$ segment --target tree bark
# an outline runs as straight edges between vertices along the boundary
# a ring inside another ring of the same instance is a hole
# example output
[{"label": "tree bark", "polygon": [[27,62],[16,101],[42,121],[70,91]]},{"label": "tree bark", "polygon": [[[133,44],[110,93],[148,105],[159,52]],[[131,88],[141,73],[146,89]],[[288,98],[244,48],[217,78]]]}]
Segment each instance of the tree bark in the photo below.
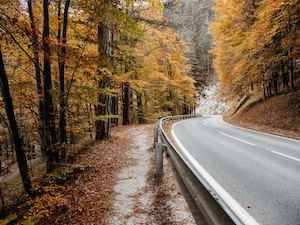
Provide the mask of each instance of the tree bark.
[{"label": "tree bark", "polygon": [[111,95],[105,93],[105,90],[111,87],[111,83],[110,78],[105,77],[99,83],[99,89],[100,89],[104,90],[104,92],[99,94],[98,99],[99,104],[97,107],[97,116],[100,117],[104,117],[101,119],[97,118],[96,125],[96,140],[103,140],[111,137],[111,117],[110,119],[111,111]]},{"label": "tree bark", "polygon": [[273,73],[272,76],[272,84],[274,92],[274,95],[277,96],[278,94],[278,74],[277,73]]},{"label": "tree bark", "polygon": [[282,75],[282,83],[284,88],[288,87],[289,79],[288,74],[286,72],[285,66],[284,62],[280,62],[282,63],[281,69]]},{"label": "tree bark", "polygon": [[0,172],[2,169],[2,163],[3,165],[2,161],[3,151],[1,144],[1,141],[0,144]]},{"label": "tree bark", "polygon": [[125,82],[124,84],[123,82],[123,125],[129,125],[130,123],[130,94],[131,90],[130,88],[130,84],[129,82]]},{"label": "tree bark", "polygon": [[7,77],[6,72],[4,67],[4,63],[1,49],[1,45],[0,47],[0,78],[2,94],[5,105],[6,112],[9,122],[12,137],[16,154],[18,166],[20,171],[21,179],[22,177],[23,186],[26,192],[31,195],[32,193],[32,188],[25,153],[23,148],[21,139],[19,133],[18,126],[16,122],[15,116],[14,109],[11,96]]},{"label": "tree bark", "polygon": [[61,159],[66,162],[66,144],[67,140],[66,123],[66,109],[65,88],[65,67],[66,47],[66,43],[68,19],[68,13],[70,2],[70,0],[67,0],[65,4],[64,11],[63,29],[62,32],[62,43],[61,54],[59,58],[59,70],[60,92],[60,108],[59,129],[60,140],[61,152]]},{"label": "tree bark", "polygon": [[38,46],[38,42],[37,29],[36,29],[34,17],[32,7],[32,0],[28,0],[28,11],[30,19],[31,29],[33,33],[32,38],[33,42],[34,60],[35,73],[36,85],[36,90],[39,97],[37,102],[38,108],[39,125],[38,130],[39,135],[40,139],[41,152],[45,155],[45,140],[44,129],[43,120],[44,122],[43,116],[43,112],[44,104],[42,98],[41,98],[43,91],[42,83],[41,78],[41,71],[39,59]]},{"label": "tree bark", "polygon": [[183,111],[184,116],[185,114],[189,114],[189,110],[186,102],[186,96],[184,96],[184,100]]},{"label": "tree bark", "polygon": [[47,166],[47,173],[52,172],[56,167],[59,161],[58,153],[55,147],[56,142],[57,144],[55,125],[55,116],[53,104],[52,93],[51,94],[52,86],[51,68],[50,55],[50,49],[49,44],[50,40],[49,31],[50,30],[49,25],[49,17],[48,4],[48,0],[43,0],[44,23],[43,30],[43,39],[44,61],[44,115],[45,137],[46,144]]},{"label": "tree bark", "polygon": [[293,60],[292,58],[289,59],[290,77],[289,75],[290,85],[291,91],[295,91],[294,78],[294,72],[295,74]]},{"label": "tree bark", "polygon": [[[98,104],[96,108],[96,117],[98,117],[95,124],[96,128],[96,140],[103,140],[109,138],[111,135],[111,94],[106,91],[107,89],[111,89],[111,79],[106,73],[102,72],[98,75],[100,75],[100,80],[98,84],[100,92],[98,95]],[[108,27],[107,27],[106,23],[102,23],[98,25],[98,44],[99,62],[99,66],[104,67],[110,66],[109,65],[110,58],[112,54],[112,50],[110,45],[112,37]]]},{"label": "tree bark", "polygon": [[[113,115],[117,116],[118,114],[118,93],[117,95],[112,97],[112,115]],[[116,126],[118,126],[118,118],[113,118],[112,120],[112,124]]]},{"label": "tree bark", "polygon": [[142,97],[140,93],[137,93],[137,97],[138,113],[138,120],[139,124],[143,124],[144,123],[143,108]]}]

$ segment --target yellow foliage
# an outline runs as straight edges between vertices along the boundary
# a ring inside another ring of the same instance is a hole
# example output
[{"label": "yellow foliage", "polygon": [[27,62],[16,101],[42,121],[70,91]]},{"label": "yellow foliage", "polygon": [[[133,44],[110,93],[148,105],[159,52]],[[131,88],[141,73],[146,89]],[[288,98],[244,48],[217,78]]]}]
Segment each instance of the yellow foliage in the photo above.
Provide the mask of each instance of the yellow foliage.
[{"label": "yellow foliage", "polygon": [[267,78],[271,77],[273,73],[279,72],[281,67],[290,63],[291,59],[297,60],[300,56],[299,50],[299,44],[300,34],[298,25],[300,5],[298,0],[291,0],[287,1],[283,0],[277,1],[270,0],[266,1],[257,1],[251,2],[240,0],[216,0],[216,5],[214,9],[216,13],[216,18],[211,27],[215,41],[213,50],[211,52],[216,56],[213,64],[216,72],[220,79],[222,86],[227,89],[229,98],[239,95],[244,95],[247,91],[246,87],[253,83],[261,83]]},{"label": "yellow foliage", "polygon": [[64,189],[64,187],[53,183],[54,182],[50,182],[48,185],[44,186],[40,186],[38,185],[33,188],[33,190],[36,194],[36,196],[31,198],[29,196],[27,200],[21,207],[23,209],[28,209],[25,214],[24,217],[25,220],[36,218],[41,218],[48,217],[57,210],[58,210],[63,206],[67,204],[67,201],[62,192]]}]

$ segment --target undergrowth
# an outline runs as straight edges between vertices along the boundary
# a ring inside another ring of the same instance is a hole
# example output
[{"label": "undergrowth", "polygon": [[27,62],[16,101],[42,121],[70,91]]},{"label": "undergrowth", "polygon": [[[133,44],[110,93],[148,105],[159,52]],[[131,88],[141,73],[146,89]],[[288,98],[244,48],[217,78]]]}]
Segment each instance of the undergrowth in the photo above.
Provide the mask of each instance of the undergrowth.
[{"label": "undergrowth", "polygon": [[62,185],[66,182],[75,178],[79,173],[84,171],[87,167],[79,165],[68,164],[58,168],[55,172],[46,175],[44,179],[37,184],[33,184],[33,197],[26,195],[24,200],[22,204],[18,206],[18,212],[14,214],[9,215],[4,219],[0,221],[0,225],[12,224],[16,224],[33,225],[38,223],[42,220],[46,220],[51,217],[52,214],[57,214],[62,213],[68,210],[68,200],[64,197],[64,193],[65,187]]}]

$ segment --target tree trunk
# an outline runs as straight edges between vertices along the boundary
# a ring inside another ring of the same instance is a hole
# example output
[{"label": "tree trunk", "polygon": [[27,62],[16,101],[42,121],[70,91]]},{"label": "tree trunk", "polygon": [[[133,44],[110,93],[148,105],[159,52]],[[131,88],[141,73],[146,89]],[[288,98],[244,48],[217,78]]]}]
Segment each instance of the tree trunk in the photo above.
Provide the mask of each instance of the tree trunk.
[{"label": "tree trunk", "polygon": [[[118,114],[118,95],[114,96],[112,98],[112,115],[113,115],[117,116]],[[112,123],[113,125],[118,126],[118,118],[112,118]]]},{"label": "tree trunk", "polygon": [[143,124],[144,123],[143,108],[142,97],[140,93],[137,93],[137,97],[138,113],[138,120],[139,124]]},{"label": "tree trunk", "polygon": [[[96,121],[96,140],[103,140],[111,137],[111,117],[110,119],[111,112],[111,95],[105,93],[105,89],[111,88],[111,79],[104,76],[102,80],[99,83],[99,87],[100,91],[102,88],[103,92],[98,94],[98,101],[99,105],[97,106],[96,115],[98,117]],[[99,117],[104,117],[100,119]]]},{"label": "tree trunk", "polygon": [[[294,80],[294,68],[293,59],[291,55],[291,52],[293,47],[291,46],[288,51],[289,63],[289,75],[290,87],[291,91],[295,91]],[[288,33],[291,33],[292,32],[291,25],[290,16],[291,16],[289,11],[288,10],[289,15],[288,17],[289,19],[287,29]],[[298,13],[299,15],[299,11],[298,9]],[[298,24],[299,26],[299,23]]]},{"label": "tree trunk", "polygon": [[269,78],[267,82],[267,83],[268,97],[272,97],[272,88],[271,79]]},{"label": "tree trunk", "polygon": [[186,101],[186,96],[184,96],[184,114],[190,114],[191,110],[191,109],[188,105]]},{"label": "tree trunk", "polygon": [[44,23],[43,32],[43,39],[44,61],[44,118],[45,134],[47,162],[47,173],[52,172],[56,167],[59,161],[58,153],[55,147],[56,142],[57,144],[55,125],[55,117],[51,90],[52,90],[51,64],[50,61],[50,49],[49,44],[50,40],[49,31],[49,17],[48,4],[48,0],[43,0]]},{"label": "tree trunk", "polygon": [[282,83],[284,88],[288,87],[289,80],[288,75],[286,72],[284,63],[282,62],[281,70],[282,72]]},{"label": "tree trunk", "polygon": [[[103,140],[109,138],[111,135],[111,94],[106,91],[107,89],[111,89],[111,78],[107,77],[109,76],[103,72],[100,74],[99,88],[101,92],[98,95],[98,104],[96,108],[96,117],[98,117],[95,124],[96,128],[96,140]],[[111,45],[112,41],[112,34],[108,27],[108,22],[107,20],[104,22],[100,22],[98,26],[98,39],[99,67],[109,67],[110,63],[110,60],[112,56],[112,49]]]},{"label": "tree trunk", "polygon": [[130,84],[129,82],[125,82],[124,84],[123,82],[123,125],[129,125],[130,121],[130,90]]},{"label": "tree trunk", "polygon": [[264,79],[262,82],[263,89],[264,99],[267,98],[266,84],[266,82]]},{"label": "tree trunk", "polygon": [[64,11],[63,29],[62,34],[62,43],[61,54],[59,58],[59,71],[60,91],[60,108],[59,129],[60,140],[61,152],[61,159],[66,162],[66,144],[67,140],[66,123],[66,109],[65,88],[65,67],[66,47],[66,42],[68,19],[68,13],[70,2],[70,0],[67,0],[65,4]]},{"label": "tree trunk", "polygon": [[278,94],[278,75],[279,74],[275,73],[273,74],[272,75],[272,84],[274,92],[274,95],[277,96]]},{"label": "tree trunk", "polygon": [[290,85],[291,91],[295,91],[294,78],[294,67],[293,60],[291,57],[289,61],[290,75],[289,79],[290,81]]},{"label": "tree trunk", "polygon": [[32,38],[33,42],[34,60],[35,73],[36,85],[36,90],[39,97],[38,98],[37,104],[38,108],[38,114],[39,122],[38,131],[40,139],[40,143],[41,151],[45,156],[45,142],[44,127],[43,120],[44,122],[43,116],[43,112],[44,104],[42,98],[39,96],[42,96],[43,91],[41,77],[41,71],[39,59],[38,46],[38,42],[37,29],[36,29],[34,17],[32,7],[32,0],[28,0],[28,11],[30,19],[31,27],[31,29],[33,33]]},{"label": "tree trunk", "polygon": [[2,161],[3,151],[1,144],[1,141],[0,144],[0,172],[2,169],[2,165],[3,165]]},{"label": "tree trunk", "polygon": [[18,166],[19,166],[20,173],[25,191],[29,194],[33,193],[32,192],[32,189],[31,182],[29,174],[28,167],[25,154],[20,137],[17,123],[16,122],[12,100],[10,93],[8,81],[4,66],[3,55],[2,57],[1,45],[0,47],[0,78],[2,94],[5,105],[6,112],[9,122],[12,137],[16,154]]}]

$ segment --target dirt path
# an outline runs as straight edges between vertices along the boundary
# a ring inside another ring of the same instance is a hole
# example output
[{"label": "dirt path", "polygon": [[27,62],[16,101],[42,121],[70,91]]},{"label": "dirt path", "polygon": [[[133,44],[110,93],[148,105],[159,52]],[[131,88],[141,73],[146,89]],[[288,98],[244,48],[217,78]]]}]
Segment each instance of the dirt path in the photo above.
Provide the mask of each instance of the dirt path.
[{"label": "dirt path", "polygon": [[154,152],[153,143],[153,129],[154,125],[140,125],[136,126],[117,127],[114,132],[113,139],[101,142],[88,151],[78,155],[75,163],[87,166],[87,169],[74,180],[70,181],[66,186],[65,194],[68,200],[66,212],[58,214],[46,222],[49,224],[96,224],[115,225],[154,224],[191,225],[195,224],[192,216],[176,182],[176,180],[166,160],[165,160],[165,174],[163,178],[158,180],[154,178],[155,172]]},{"label": "dirt path", "polygon": [[133,163],[126,167],[118,174],[117,183],[114,187],[116,194],[113,203],[113,210],[108,213],[106,222],[111,225],[126,224],[195,224],[192,216],[188,209],[186,202],[181,194],[171,170],[165,159],[165,176],[158,181],[154,177],[155,173],[153,139],[153,125],[144,125],[131,128],[127,131],[132,134],[134,147],[126,153],[127,159]]}]

